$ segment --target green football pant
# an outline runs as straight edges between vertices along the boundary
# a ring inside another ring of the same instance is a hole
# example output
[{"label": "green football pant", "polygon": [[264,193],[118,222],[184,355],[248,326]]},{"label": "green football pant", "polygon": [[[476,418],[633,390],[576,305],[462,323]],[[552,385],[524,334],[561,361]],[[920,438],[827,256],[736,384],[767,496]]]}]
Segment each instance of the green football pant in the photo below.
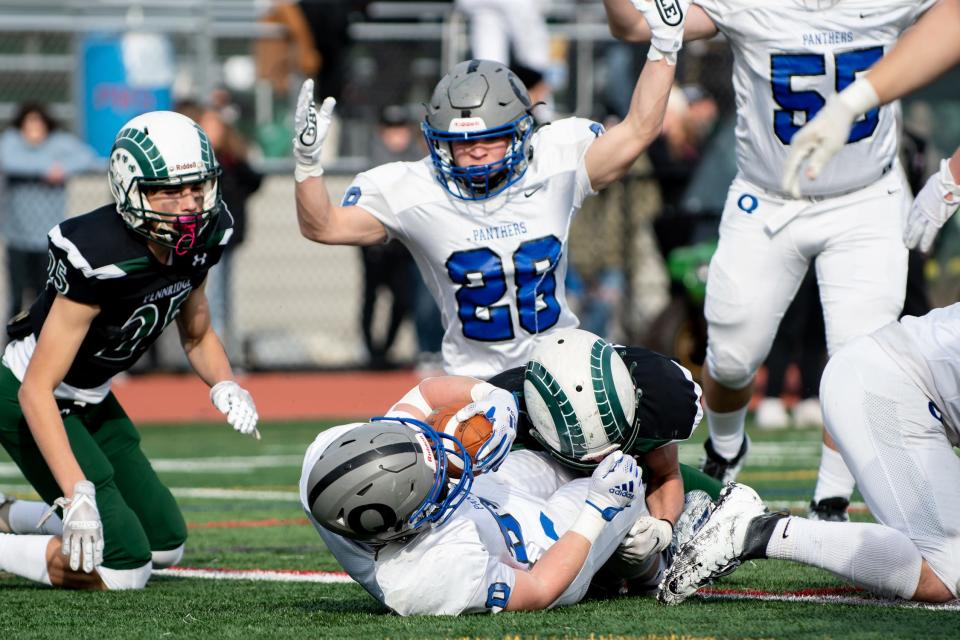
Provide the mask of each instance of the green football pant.
[{"label": "green football pant", "polygon": [[716,479],[691,466],[682,463],[679,465],[685,492],[697,489],[705,491],[713,500],[717,500],[723,485]]},{"label": "green football pant", "polygon": [[[103,525],[105,546],[103,566],[112,569],[130,569],[142,566],[151,560],[151,550],[161,551],[175,549],[186,541],[187,534],[185,522],[172,494],[160,481],[140,447],[140,435],[111,392],[100,404],[82,406],[59,403],[70,412],[62,417],[72,451],[85,475],[96,487],[96,501]],[[49,505],[63,494],[32,437],[17,400],[20,383],[7,366],[0,366],[0,443],[20,469],[26,479]]]}]

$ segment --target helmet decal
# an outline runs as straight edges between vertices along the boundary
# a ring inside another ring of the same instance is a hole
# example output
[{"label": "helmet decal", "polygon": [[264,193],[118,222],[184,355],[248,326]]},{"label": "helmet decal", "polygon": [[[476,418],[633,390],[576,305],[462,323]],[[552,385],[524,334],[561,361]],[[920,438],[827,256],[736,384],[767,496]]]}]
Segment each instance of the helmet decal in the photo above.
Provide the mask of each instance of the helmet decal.
[{"label": "helmet decal", "polygon": [[613,356],[619,357],[611,344],[602,339],[598,339],[591,348],[590,363],[593,388],[600,414],[600,419],[609,441],[614,442],[620,440],[626,436],[631,425],[626,416],[616,391],[616,386],[612,369]]},{"label": "helmet decal", "polygon": [[[133,128],[127,128],[120,131],[114,143],[114,149],[123,149],[129,152],[140,171],[140,175],[149,178],[160,178],[168,176],[166,163],[156,146],[146,133]],[[127,169],[134,173],[134,168],[131,164]],[[124,161],[122,154],[119,161]]]},{"label": "helmet decal", "polygon": [[575,411],[566,394],[554,377],[540,362],[532,360],[527,365],[524,376],[526,381],[530,381],[544,401],[554,422],[559,440],[559,444],[562,454],[578,458],[586,452],[585,441],[581,427]]}]

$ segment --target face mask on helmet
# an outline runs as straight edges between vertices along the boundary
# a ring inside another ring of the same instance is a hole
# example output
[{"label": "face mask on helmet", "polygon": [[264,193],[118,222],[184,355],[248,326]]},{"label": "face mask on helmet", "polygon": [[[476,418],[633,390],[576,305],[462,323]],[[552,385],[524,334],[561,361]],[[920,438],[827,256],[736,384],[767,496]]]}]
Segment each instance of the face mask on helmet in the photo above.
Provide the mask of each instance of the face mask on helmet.
[{"label": "face mask on helmet", "polygon": [[175,249],[179,255],[200,246],[203,234],[211,228],[222,207],[219,179],[220,169],[209,141],[203,130],[188,117],[173,112],[157,111],[138,116],[126,124],[117,135],[110,155],[108,176],[118,212],[129,228],[155,243]]},{"label": "face mask on helmet", "polygon": [[[324,528],[345,537],[370,543],[383,543],[409,536],[446,521],[467,496],[473,481],[471,458],[455,438],[437,432],[423,422],[410,417],[373,417],[370,423],[350,431],[331,444],[315,464],[308,479],[308,503],[315,518]],[[454,484],[450,484],[447,474],[447,456],[456,456],[464,466],[462,477]]]},{"label": "face mask on helmet", "polygon": [[[484,200],[505,191],[524,175],[531,157],[529,139],[534,127],[534,121],[529,111],[532,106],[526,90],[514,74],[502,64],[483,60],[471,60],[459,64],[439,82],[427,107],[427,114],[421,126],[431,156],[438,181],[449,193],[462,200]],[[499,138],[506,139],[506,152],[503,158],[485,164],[468,167],[457,166],[452,144],[494,140]]]},{"label": "face mask on helmet", "polygon": [[541,340],[526,367],[524,375],[524,396],[527,413],[533,425],[531,435],[543,445],[550,454],[568,466],[579,469],[592,469],[608,454],[617,449],[627,452],[634,445],[640,427],[635,422],[637,392],[630,372],[611,344],[587,331],[574,329],[557,332]]}]

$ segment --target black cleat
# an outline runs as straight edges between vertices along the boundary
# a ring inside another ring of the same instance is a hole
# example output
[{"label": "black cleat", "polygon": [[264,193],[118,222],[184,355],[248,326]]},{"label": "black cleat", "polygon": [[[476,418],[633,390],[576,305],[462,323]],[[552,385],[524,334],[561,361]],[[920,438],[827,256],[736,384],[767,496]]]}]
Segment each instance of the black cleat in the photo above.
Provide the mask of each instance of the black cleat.
[{"label": "black cleat", "polygon": [[701,471],[707,475],[712,477],[724,484],[733,482],[744,463],[750,447],[750,437],[744,434],[743,442],[735,458],[729,461],[714,450],[711,439],[707,439],[704,444],[706,456],[701,466]]},{"label": "black cleat", "polygon": [[849,500],[842,497],[824,498],[818,502],[811,501],[809,512],[807,518],[811,520],[839,522],[848,522],[849,518],[847,512],[849,505]]}]

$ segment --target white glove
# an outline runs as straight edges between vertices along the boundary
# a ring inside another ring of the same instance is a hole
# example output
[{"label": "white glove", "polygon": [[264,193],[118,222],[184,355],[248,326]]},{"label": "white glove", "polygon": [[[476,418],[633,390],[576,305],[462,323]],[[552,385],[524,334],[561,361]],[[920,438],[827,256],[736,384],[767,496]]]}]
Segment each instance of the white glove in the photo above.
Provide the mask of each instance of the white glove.
[{"label": "white glove", "polygon": [[782,184],[783,190],[795,198],[800,198],[800,173],[802,165],[806,162],[805,177],[815,181],[829,160],[841,150],[846,143],[855,120],[862,114],[877,106],[879,99],[874,89],[867,79],[861,78],[839,93],[830,96],[823,107],[812,120],[794,135],[790,143],[790,153],[785,163]]},{"label": "white glove", "polygon": [[643,516],[638,519],[623,540],[617,550],[617,555],[627,563],[640,565],[652,556],[661,552],[671,544],[673,528],[669,522],[649,516]]},{"label": "white glove", "polygon": [[220,381],[210,389],[210,395],[211,401],[218,410],[226,416],[229,424],[237,431],[245,435],[253,434],[258,441],[261,437],[257,428],[258,414],[251,394],[234,381]]},{"label": "white glove", "polygon": [[594,471],[591,477],[586,500],[586,506],[571,528],[588,539],[591,543],[595,541],[605,526],[627,507],[637,495],[643,496],[643,486],[641,480],[641,470],[633,457],[618,450],[607,456]]},{"label": "white glove", "polygon": [[318,113],[313,97],[314,83],[313,79],[307,79],[303,84],[299,93],[295,115],[295,136],[293,140],[293,153],[296,161],[295,178],[298,183],[310,177],[322,176],[323,170],[320,161],[322,146],[329,129],[336,100],[328,96],[323,102]]},{"label": "white glove", "polygon": [[949,167],[949,159],[943,159],[938,173],[931,176],[923,188],[917,195],[904,223],[903,238],[905,246],[910,249],[918,248],[922,252],[929,252],[938,231],[960,206],[960,187],[956,182]]},{"label": "white glove", "polygon": [[651,48],[647,57],[654,61],[665,57],[669,64],[676,65],[676,54],[682,47],[685,20],[689,6],[691,0],[630,0],[635,8],[642,13],[647,24],[651,30]]},{"label": "white glove", "polygon": [[86,479],[75,484],[72,499],[62,497],[57,499],[38,524],[39,527],[50,517],[57,506],[63,509],[61,544],[61,553],[69,558],[69,566],[74,571],[80,570],[82,557],[82,571],[90,573],[103,562],[104,543],[102,522],[96,505],[94,484]]},{"label": "white glove", "polygon": [[518,407],[513,394],[503,389],[495,388],[485,398],[472,402],[461,409],[456,415],[456,421],[461,422],[475,415],[484,415],[492,424],[493,430],[491,435],[478,451],[474,468],[477,473],[497,470],[508,455],[517,434]]}]

